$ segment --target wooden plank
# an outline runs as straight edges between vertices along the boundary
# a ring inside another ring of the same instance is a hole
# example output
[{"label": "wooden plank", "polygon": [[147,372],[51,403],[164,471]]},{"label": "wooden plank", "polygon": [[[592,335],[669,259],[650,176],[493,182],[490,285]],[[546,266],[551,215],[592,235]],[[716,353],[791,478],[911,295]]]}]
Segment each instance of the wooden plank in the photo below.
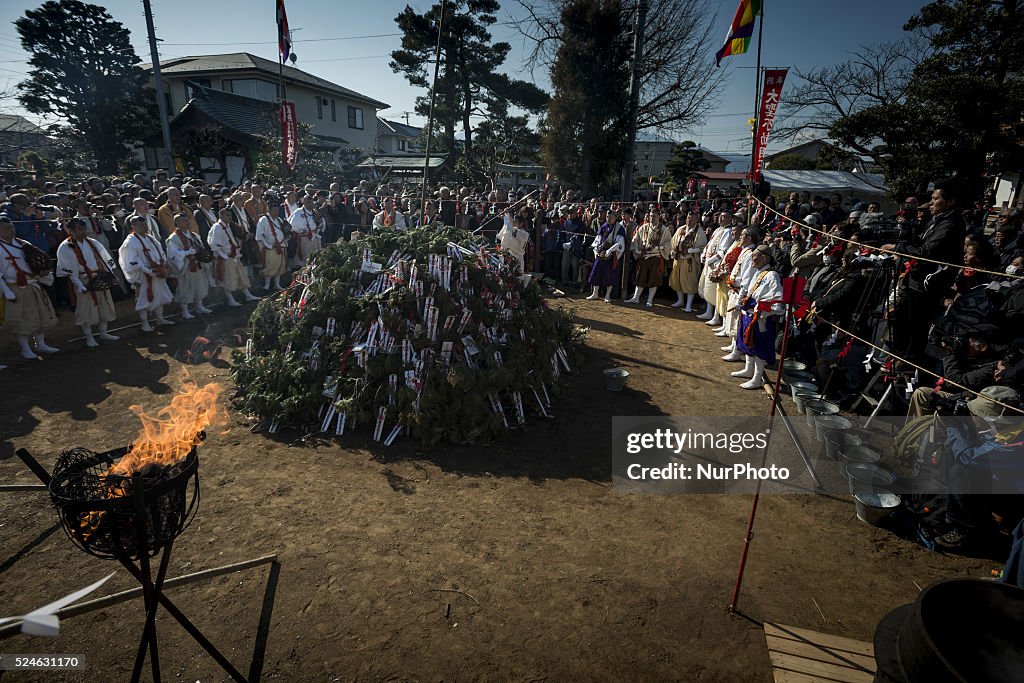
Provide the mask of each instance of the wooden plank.
[{"label": "wooden plank", "polygon": [[774,669],[773,672],[775,683],[822,683],[823,679],[817,676],[780,669]]},{"label": "wooden plank", "polygon": [[793,655],[854,669],[859,667],[870,672],[874,672],[876,668],[875,661],[873,657],[836,650],[798,640],[793,640],[767,635],[767,642],[769,651]]},{"label": "wooden plank", "polygon": [[873,683],[875,674],[849,668],[838,666],[800,657],[770,651],[770,660],[774,668],[787,670],[810,675],[825,681],[840,683]]},{"label": "wooden plank", "polygon": [[779,624],[773,624],[765,622],[764,627],[766,635],[770,635],[785,639],[811,643],[834,650],[867,656],[874,658],[873,644],[852,639]]}]

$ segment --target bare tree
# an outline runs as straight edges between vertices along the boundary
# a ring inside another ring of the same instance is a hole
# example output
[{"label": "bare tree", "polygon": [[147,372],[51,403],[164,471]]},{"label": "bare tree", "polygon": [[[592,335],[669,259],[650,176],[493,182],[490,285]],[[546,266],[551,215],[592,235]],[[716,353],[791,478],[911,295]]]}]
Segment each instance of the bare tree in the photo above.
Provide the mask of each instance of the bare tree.
[{"label": "bare tree", "polygon": [[[715,43],[711,32],[716,26],[717,15],[710,11],[707,0],[649,0],[648,18],[643,49],[638,65],[641,85],[638,118],[638,130],[655,130],[667,132],[679,132],[692,129],[703,121],[705,115],[719,104],[719,94],[727,81],[726,72],[717,68],[714,59]],[[550,69],[562,40],[561,13],[570,0],[550,0],[540,3],[527,0],[517,0],[525,15],[524,19],[514,24],[530,45],[526,63],[531,70],[539,68]],[[622,27],[632,26],[639,0],[623,0],[622,5]]]},{"label": "bare tree", "polygon": [[[923,35],[910,35],[906,39],[875,45],[861,46],[847,62],[803,71],[795,68],[794,75],[800,82],[783,96],[779,116],[780,120],[771,133],[776,140],[789,140],[808,137],[830,137],[837,125],[858,113],[870,108],[894,105],[904,101],[912,80],[914,69],[928,54],[928,43]],[[876,148],[854,140],[843,140],[855,151],[873,158],[877,156]]]}]

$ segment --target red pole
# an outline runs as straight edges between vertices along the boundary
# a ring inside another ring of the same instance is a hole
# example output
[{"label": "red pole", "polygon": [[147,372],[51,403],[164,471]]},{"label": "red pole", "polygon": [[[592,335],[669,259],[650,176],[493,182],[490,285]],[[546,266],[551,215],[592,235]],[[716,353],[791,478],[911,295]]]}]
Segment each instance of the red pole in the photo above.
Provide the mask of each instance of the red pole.
[{"label": "red pole", "polygon": [[[788,296],[785,296],[786,306],[785,327],[780,352],[777,375],[775,383],[769,417],[768,434],[768,439],[762,454],[761,467],[765,466],[771,439],[774,420],[777,410],[783,365],[785,358],[790,329],[790,321],[793,304],[796,300],[796,291],[799,278],[795,277],[790,277],[790,290]],[[729,613],[736,613],[745,567],[752,538],[756,514],[758,507],[762,481],[758,479],[749,519],[738,573],[733,593],[728,609]]]}]

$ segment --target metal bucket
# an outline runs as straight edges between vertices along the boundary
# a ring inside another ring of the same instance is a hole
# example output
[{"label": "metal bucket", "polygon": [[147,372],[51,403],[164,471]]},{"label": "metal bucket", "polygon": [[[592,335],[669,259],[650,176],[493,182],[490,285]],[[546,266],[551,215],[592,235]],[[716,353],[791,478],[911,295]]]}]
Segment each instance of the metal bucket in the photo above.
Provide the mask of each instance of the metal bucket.
[{"label": "metal bucket", "polygon": [[800,371],[807,371],[807,365],[803,362],[792,359],[788,359],[783,362],[782,368],[784,372]]},{"label": "metal bucket", "polygon": [[792,397],[794,401],[799,393],[818,393],[818,386],[812,382],[794,382],[789,385]]},{"label": "metal bucket", "polygon": [[791,385],[795,382],[805,382],[814,383],[817,379],[815,375],[812,373],[804,371],[782,369],[782,375],[783,381],[785,381],[787,385]]},{"label": "metal bucket", "polygon": [[851,494],[855,494],[857,490],[873,489],[881,491],[895,482],[896,478],[891,471],[875,463],[851,463],[846,466],[846,471],[849,482],[849,489]]},{"label": "metal bucket", "polygon": [[877,526],[887,517],[901,505],[901,497],[897,494],[881,490],[869,488],[858,488],[854,493],[855,506],[858,519],[872,525]]},{"label": "metal bucket", "polygon": [[861,437],[848,431],[840,430],[833,430],[825,435],[825,449],[826,457],[833,460],[838,460],[842,451],[848,448],[861,445],[862,441]]},{"label": "metal bucket", "polygon": [[796,407],[797,413],[802,415],[805,414],[806,406],[806,401],[821,400],[825,397],[817,393],[812,393],[798,392],[794,398],[794,402]]},{"label": "metal bucket", "polygon": [[603,373],[605,379],[606,389],[615,392],[622,391],[625,385],[626,381],[630,373],[622,368],[605,369]]},{"label": "metal bucket", "polygon": [[[822,398],[815,399],[805,399],[804,406],[808,426],[815,430],[815,420],[818,415],[833,415],[839,412],[838,405]],[[847,426],[848,429],[852,424]]]},{"label": "metal bucket", "polygon": [[[852,422],[846,418],[832,413],[824,413],[814,416],[815,435],[819,444],[824,444],[826,434],[832,431],[848,429],[852,427]],[[838,413],[838,406],[831,404],[835,409]],[[823,401],[822,403],[828,403]]]},{"label": "metal bucket", "polygon": [[872,448],[862,445],[846,449],[840,452],[840,456],[843,464],[842,469],[845,476],[849,465],[857,463],[864,463],[875,464],[880,460],[881,456],[880,452]]}]

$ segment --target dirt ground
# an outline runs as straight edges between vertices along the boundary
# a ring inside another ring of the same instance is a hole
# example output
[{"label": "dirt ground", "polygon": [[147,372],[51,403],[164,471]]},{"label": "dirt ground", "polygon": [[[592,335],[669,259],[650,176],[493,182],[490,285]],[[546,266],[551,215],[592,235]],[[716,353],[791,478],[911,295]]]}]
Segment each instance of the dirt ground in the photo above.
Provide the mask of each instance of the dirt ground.
[{"label": "dirt ground", "polygon": [[[770,665],[760,621],[767,620],[870,641],[877,621],[891,608],[914,600],[918,587],[949,576],[987,576],[994,562],[941,555],[857,521],[851,499],[807,496],[763,497],[738,616],[727,613],[752,497],[619,495],[609,487],[612,415],[764,415],[770,405],[764,393],[740,390],[719,357],[721,344],[700,321],[660,304],[653,309],[585,300],[576,295],[564,300],[591,329],[585,363],[556,404],[554,420],[532,422],[502,444],[419,449],[406,437],[383,449],[363,429],[340,440],[296,441],[296,434],[256,435],[236,412],[230,433],[212,435],[200,452],[202,500],[196,520],[173,548],[171,577],[276,552],[280,563],[261,667],[264,680],[303,681],[541,681],[586,680],[771,681]],[[32,451],[49,470],[60,449],[79,444],[99,451],[123,445],[138,427],[129,405],[158,409],[180,385],[183,364],[174,359],[198,335],[227,340],[245,325],[247,308],[148,334],[135,330],[95,351],[68,342],[60,355],[1,371],[0,483],[36,483],[12,452],[22,446]],[[101,594],[134,587],[126,571],[76,550],[60,529],[45,492],[0,493],[0,616],[21,614],[118,569]],[[110,681],[128,679],[143,620],[141,599],[64,621],[57,639],[16,636],[0,642],[0,653],[82,653],[85,672],[0,674],[0,680]],[[169,595],[243,673],[250,669],[270,568],[266,566],[169,591]],[[157,620],[165,680],[220,681],[229,679],[165,612]],[[197,380],[227,382],[226,348],[220,360],[188,367]],[[601,371],[615,365],[632,372],[626,392],[606,392]]]}]

